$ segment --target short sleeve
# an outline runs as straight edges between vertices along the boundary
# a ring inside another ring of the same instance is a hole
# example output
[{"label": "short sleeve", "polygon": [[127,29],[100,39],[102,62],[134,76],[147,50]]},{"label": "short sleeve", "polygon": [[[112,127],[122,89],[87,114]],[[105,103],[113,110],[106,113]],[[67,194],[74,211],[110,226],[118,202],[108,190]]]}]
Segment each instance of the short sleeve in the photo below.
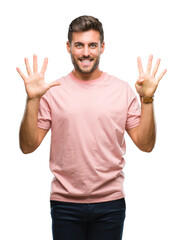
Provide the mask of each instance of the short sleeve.
[{"label": "short sleeve", "polygon": [[133,128],[138,126],[140,122],[141,113],[141,109],[137,98],[134,92],[130,86],[128,86],[127,100],[128,104],[128,108],[126,124],[126,130]]},{"label": "short sleeve", "polygon": [[46,129],[50,129],[51,125],[51,117],[50,100],[50,96],[48,90],[45,95],[43,95],[40,101],[40,103],[38,113],[38,127],[41,128]]}]

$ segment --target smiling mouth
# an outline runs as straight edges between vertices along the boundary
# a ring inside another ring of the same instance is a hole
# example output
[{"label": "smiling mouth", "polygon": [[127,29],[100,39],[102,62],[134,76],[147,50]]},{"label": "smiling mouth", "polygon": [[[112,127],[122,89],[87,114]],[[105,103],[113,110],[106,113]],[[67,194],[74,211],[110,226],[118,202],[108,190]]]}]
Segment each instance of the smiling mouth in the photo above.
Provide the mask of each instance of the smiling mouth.
[{"label": "smiling mouth", "polygon": [[88,63],[92,61],[93,61],[93,57],[92,59],[88,59],[84,58],[85,59],[81,58],[78,60],[84,63]]}]

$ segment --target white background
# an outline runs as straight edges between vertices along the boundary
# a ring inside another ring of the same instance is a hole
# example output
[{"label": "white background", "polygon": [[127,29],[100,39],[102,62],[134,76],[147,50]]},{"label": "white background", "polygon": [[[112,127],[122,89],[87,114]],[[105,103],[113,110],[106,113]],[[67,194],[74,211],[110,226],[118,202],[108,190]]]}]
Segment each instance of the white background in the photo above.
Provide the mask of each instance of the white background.
[{"label": "white background", "polygon": [[183,47],[183,39],[182,28],[183,18],[181,1],[155,0],[126,0],[100,1],[72,0],[68,1],[54,0],[50,1],[44,0],[9,0],[0,2],[0,35],[0,125],[1,129],[0,136],[1,161],[0,174],[0,239],[7,240],[13,239],[26,240],[52,240],[49,201],[50,184],[52,176],[49,170],[49,154],[50,132],[47,136],[38,150],[30,155],[23,155],[19,149],[18,136],[20,124],[24,110],[26,96],[23,82],[16,71],[18,65],[25,73],[24,57],[29,57],[31,62],[34,52],[38,55],[39,67],[45,56],[49,57],[49,62],[46,77],[46,81],[53,81],[70,72],[72,68],[70,57],[66,50],[67,32],[70,22],[75,18],[81,15],[92,15],[98,18],[103,24],[105,36],[106,48],[101,58],[100,69],[128,81],[133,88],[138,75],[136,60],[137,56],[141,56],[145,69],[149,54],[153,53],[156,60],[159,56],[162,60],[159,73],[166,67],[168,71],[160,83],[155,96],[155,110],[157,126],[157,142],[154,151],[148,154],[139,151],[126,135],[127,151],[125,158],[127,163],[124,170],[126,176],[125,185],[127,208],[123,240],[183,240],[182,228],[183,204],[183,197],[182,190],[183,176],[182,172],[183,164],[182,150],[183,146],[182,136],[183,132],[182,96],[183,78],[182,73],[183,63],[182,59]]}]

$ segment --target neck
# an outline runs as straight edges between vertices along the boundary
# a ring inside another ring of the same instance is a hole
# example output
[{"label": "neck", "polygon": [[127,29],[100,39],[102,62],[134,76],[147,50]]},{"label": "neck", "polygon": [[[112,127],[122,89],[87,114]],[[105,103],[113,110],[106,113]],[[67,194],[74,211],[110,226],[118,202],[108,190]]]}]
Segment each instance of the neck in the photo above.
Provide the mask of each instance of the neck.
[{"label": "neck", "polygon": [[93,80],[99,78],[101,77],[99,76],[101,76],[103,72],[98,69],[97,68],[94,72],[90,73],[82,73],[78,71],[75,69],[72,71],[73,74],[77,79],[86,81]]}]

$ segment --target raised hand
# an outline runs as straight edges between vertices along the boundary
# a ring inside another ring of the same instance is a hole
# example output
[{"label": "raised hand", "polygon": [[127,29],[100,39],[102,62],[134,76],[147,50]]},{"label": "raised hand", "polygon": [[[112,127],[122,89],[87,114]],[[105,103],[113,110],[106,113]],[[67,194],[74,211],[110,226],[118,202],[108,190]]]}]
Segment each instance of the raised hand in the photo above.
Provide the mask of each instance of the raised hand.
[{"label": "raised hand", "polygon": [[150,55],[149,58],[146,71],[145,73],[142,66],[141,58],[139,56],[137,59],[138,68],[139,72],[139,77],[135,85],[137,91],[140,96],[145,97],[152,97],[154,94],[157,88],[160,81],[163,78],[164,74],[168,71],[165,69],[157,78],[156,76],[160,63],[161,59],[157,59],[156,63],[151,73],[152,65],[153,55]]},{"label": "raised hand", "polygon": [[47,90],[54,86],[58,86],[61,84],[57,81],[55,81],[50,83],[46,83],[44,80],[45,70],[46,72],[48,62],[48,58],[45,58],[40,72],[38,72],[37,56],[35,55],[33,55],[33,73],[32,71],[27,58],[24,59],[25,61],[26,68],[28,75],[29,76],[25,76],[19,68],[16,68],[18,72],[24,81],[26,91],[29,99],[40,98],[45,94]]}]

